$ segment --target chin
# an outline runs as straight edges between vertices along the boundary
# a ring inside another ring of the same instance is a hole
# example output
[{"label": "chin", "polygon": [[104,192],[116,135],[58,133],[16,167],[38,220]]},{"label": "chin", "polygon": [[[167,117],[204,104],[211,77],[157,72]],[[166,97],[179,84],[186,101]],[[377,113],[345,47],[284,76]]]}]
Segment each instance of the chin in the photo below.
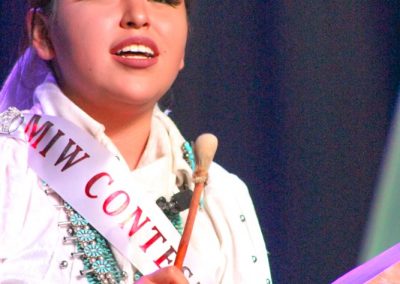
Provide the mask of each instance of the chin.
[{"label": "chin", "polygon": [[125,96],[117,96],[120,98],[116,100],[123,106],[124,105],[134,107],[148,107],[146,108],[152,107],[156,104],[161,97],[161,95],[159,96],[155,95],[141,94],[135,93],[133,96],[131,92]]},{"label": "chin", "polygon": [[98,94],[104,93],[108,94],[106,100],[113,101],[123,107],[123,103],[124,104],[135,106],[153,105],[167,92],[171,85],[169,82],[162,82],[159,80],[142,80],[138,79],[134,80],[117,80],[112,84],[108,84],[101,89],[98,89]]},{"label": "chin", "polygon": [[168,85],[168,87],[155,89],[143,88],[131,88],[123,90],[122,90],[114,95],[119,97],[127,103],[138,104],[145,104],[151,102],[155,103],[168,91],[169,87]]}]

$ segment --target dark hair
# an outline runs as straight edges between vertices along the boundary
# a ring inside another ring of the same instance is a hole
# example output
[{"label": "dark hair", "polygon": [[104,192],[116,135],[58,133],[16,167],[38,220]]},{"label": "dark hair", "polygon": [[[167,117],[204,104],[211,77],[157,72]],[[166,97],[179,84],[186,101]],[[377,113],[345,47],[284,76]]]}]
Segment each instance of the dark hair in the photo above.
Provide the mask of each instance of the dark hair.
[{"label": "dark hair", "polygon": [[28,0],[29,2],[29,7],[32,8],[41,8],[46,13],[50,13],[53,1],[54,0]]}]

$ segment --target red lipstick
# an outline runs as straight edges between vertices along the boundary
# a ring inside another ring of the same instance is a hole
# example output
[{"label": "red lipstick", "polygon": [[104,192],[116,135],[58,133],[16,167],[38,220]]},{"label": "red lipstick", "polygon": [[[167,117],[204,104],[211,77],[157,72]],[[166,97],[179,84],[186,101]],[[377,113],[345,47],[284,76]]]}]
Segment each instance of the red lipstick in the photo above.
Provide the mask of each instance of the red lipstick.
[{"label": "red lipstick", "polygon": [[[157,63],[158,59],[159,51],[157,46],[154,41],[149,38],[145,37],[131,37],[120,42],[111,48],[110,52],[115,60],[124,65],[128,67],[141,69],[149,67]],[[132,47],[133,52],[129,51],[129,47]],[[136,47],[140,47],[139,49]],[[145,50],[145,52],[142,51]]]}]

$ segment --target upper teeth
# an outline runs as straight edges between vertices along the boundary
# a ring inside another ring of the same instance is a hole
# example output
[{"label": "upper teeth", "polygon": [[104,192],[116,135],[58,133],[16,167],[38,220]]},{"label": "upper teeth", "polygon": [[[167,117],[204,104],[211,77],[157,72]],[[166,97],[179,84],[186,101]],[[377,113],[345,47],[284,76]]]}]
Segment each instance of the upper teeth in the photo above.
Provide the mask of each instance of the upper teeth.
[{"label": "upper teeth", "polygon": [[150,54],[148,55],[154,56],[154,51],[150,48],[147,46],[142,45],[138,45],[134,44],[135,45],[130,45],[125,47],[117,52],[119,53],[117,54],[126,53],[124,52],[128,52],[139,53],[137,52],[143,53]]}]

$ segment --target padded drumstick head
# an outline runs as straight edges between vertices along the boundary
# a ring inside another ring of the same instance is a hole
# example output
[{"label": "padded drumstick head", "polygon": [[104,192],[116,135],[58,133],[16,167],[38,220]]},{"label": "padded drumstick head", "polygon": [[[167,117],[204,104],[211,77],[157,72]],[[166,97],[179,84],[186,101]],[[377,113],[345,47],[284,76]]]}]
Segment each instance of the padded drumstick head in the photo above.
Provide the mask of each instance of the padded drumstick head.
[{"label": "padded drumstick head", "polygon": [[199,136],[196,140],[194,149],[196,157],[196,171],[208,171],[208,169],[215,155],[218,145],[218,139],[213,134],[207,133]]}]

